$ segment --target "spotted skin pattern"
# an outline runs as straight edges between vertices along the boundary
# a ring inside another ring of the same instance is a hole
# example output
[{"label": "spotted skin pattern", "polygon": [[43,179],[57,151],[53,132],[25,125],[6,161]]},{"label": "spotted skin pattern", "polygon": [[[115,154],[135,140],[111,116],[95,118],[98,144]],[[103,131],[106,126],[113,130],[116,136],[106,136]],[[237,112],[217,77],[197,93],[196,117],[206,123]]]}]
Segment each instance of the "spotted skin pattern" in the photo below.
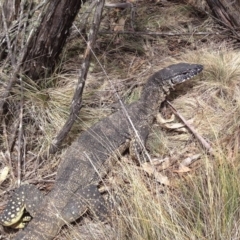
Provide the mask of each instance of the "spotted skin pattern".
[{"label": "spotted skin pattern", "polygon": [[[32,218],[28,216],[22,217],[25,209],[29,212],[32,217],[36,216],[36,213],[41,205],[43,201],[43,194],[37,188],[32,185],[23,185],[15,190],[4,211],[0,216],[0,223],[4,226],[9,226],[13,228],[21,228],[25,227],[25,223],[29,222]],[[100,220],[104,220],[106,216],[107,211],[105,201],[100,193],[97,188],[97,186],[92,185],[83,189],[79,189],[71,198],[61,214],[63,218],[66,222],[72,222],[76,220],[85,212],[89,209],[95,209],[94,213]]]},{"label": "spotted skin pattern", "polygon": [[[18,233],[14,239],[17,240],[49,240],[54,238],[62,226],[77,219],[89,209],[102,219],[106,213],[107,209],[101,196],[97,189],[97,185],[112,166],[112,160],[117,161],[122,153],[129,148],[129,142],[135,138],[135,142],[130,148],[130,152],[139,150],[142,151],[145,144],[151,127],[161,104],[174,86],[187,80],[195,76],[203,70],[203,65],[181,63],[172,65],[157,72],[150,77],[143,89],[140,99],[102,120],[81,134],[79,138],[74,141],[67,151],[58,169],[55,184],[51,192],[39,203],[36,215],[24,230]],[[8,214],[9,210],[5,210],[3,215]],[[9,222],[8,217],[1,217]],[[10,212],[9,216],[13,215]]]},{"label": "spotted skin pattern", "polygon": [[94,214],[101,220],[105,220],[106,216],[106,214],[108,211],[106,207],[105,201],[104,199],[98,190],[96,186],[92,185],[88,187],[83,189],[79,189],[70,200],[66,206],[62,214],[63,218],[68,222],[72,222],[76,220],[88,209],[94,209]]},{"label": "spotted skin pattern", "polygon": [[[35,186],[31,185],[22,185],[17,189],[15,190],[4,211],[0,216],[0,223],[4,226],[13,226],[18,229],[18,225],[14,225],[21,220],[25,208],[28,212],[30,212],[32,217],[34,217],[37,211],[43,200],[43,195]],[[24,218],[23,221],[25,221]]]}]

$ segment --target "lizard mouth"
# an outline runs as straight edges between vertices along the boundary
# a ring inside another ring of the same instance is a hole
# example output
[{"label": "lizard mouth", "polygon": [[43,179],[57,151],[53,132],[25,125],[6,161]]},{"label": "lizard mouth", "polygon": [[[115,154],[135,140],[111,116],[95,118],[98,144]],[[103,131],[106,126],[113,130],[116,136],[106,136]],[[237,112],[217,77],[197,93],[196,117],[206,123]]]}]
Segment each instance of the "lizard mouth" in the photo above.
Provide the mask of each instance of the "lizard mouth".
[{"label": "lizard mouth", "polygon": [[201,72],[202,72],[203,68],[203,66],[201,65],[195,65],[197,66],[189,71],[186,71],[175,76],[170,79],[172,86],[176,86],[175,85],[186,81],[192,78],[197,75]]}]

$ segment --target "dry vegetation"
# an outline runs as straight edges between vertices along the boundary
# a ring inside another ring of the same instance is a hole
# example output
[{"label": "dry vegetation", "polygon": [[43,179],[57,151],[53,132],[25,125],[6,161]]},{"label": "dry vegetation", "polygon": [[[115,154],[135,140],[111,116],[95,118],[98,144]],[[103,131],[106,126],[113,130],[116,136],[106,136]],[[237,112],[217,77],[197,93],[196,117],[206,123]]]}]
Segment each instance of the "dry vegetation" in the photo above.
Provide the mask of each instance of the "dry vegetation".
[{"label": "dry vegetation", "polygon": [[[206,154],[202,147],[189,131],[176,129],[172,130],[157,123],[152,128],[147,147],[152,159],[169,159],[165,167],[157,165],[157,170],[168,180],[164,186],[159,183],[159,175],[147,173],[145,168],[132,163],[128,156],[124,156],[121,163],[117,164],[105,180],[104,186],[108,188],[108,195],[114,199],[115,205],[111,220],[113,228],[105,224],[88,221],[85,227],[91,229],[91,236],[84,234],[86,230],[80,221],[63,229],[57,239],[207,239],[240,239],[239,229],[240,219],[239,203],[240,195],[240,177],[239,173],[240,161],[239,151],[240,147],[240,54],[238,49],[234,49],[234,42],[227,36],[205,35],[196,35],[192,34],[160,37],[150,36],[119,35],[100,34],[95,51],[97,58],[93,60],[84,94],[84,104],[79,117],[64,145],[64,150],[79,133],[113,111],[113,107],[117,107],[116,91],[127,103],[138,99],[142,84],[150,74],[172,63],[183,62],[199,63],[204,65],[203,73],[179,90],[170,98],[173,105],[212,146],[216,153],[214,157]],[[15,112],[17,101],[23,102],[24,162],[22,173],[22,182],[36,183],[42,190],[49,190],[54,179],[54,175],[61,156],[61,152],[38,165],[34,157],[42,154],[48,147],[52,139],[61,128],[68,115],[69,106],[77,79],[83,48],[84,39],[76,37],[72,36],[63,54],[59,72],[44,81],[41,87],[37,86],[29,79],[25,79],[21,86],[16,86],[9,100],[10,113],[1,129],[1,154],[0,169],[7,165],[10,169],[10,173],[0,187],[1,209],[3,209],[9,196],[9,191],[16,187],[18,140],[10,156],[9,142],[14,136],[14,126],[20,121],[19,112]],[[147,31],[181,33],[214,31],[221,28],[215,25],[211,17],[202,12],[206,7],[199,3],[198,12],[193,6],[170,1],[146,3],[146,1],[139,1],[136,10],[136,23],[138,31]],[[125,28],[129,26],[129,12],[112,9],[105,11],[105,16],[111,24],[126,16]],[[182,169],[180,164],[185,158],[201,153],[199,160]],[[170,118],[171,114],[169,107],[165,106],[160,110],[164,119]],[[9,230],[1,229],[2,239],[8,239]],[[80,23],[77,18],[76,27]],[[176,117],[174,122],[180,122]]]}]

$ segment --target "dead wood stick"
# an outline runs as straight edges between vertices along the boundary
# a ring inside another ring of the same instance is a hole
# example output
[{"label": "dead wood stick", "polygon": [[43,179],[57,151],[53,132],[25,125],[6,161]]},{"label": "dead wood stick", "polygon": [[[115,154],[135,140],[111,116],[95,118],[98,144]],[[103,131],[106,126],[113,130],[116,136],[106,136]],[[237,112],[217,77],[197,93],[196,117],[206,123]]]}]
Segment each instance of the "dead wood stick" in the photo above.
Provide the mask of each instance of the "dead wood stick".
[{"label": "dead wood stick", "polygon": [[11,61],[11,63],[14,67],[16,61],[15,56],[14,58],[13,53],[10,39],[9,34],[9,27],[8,29],[6,18],[4,13],[3,6],[0,4],[2,11],[1,10],[2,16],[3,24],[6,38],[7,46]]},{"label": "dead wood stick", "polygon": [[167,102],[171,108],[172,112],[182,121],[191,132],[199,141],[203,147],[204,147],[206,151],[212,155],[214,155],[214,150],[210,145],[202,136],[198,134],[196,130],[187,122],[184,118],[174,107],[168,100]]},{"label": "dead wood stick", "polygon": [[22,154],[22,146],[25,144],[22,144],[23,140],[23,88],[22,79],[20,76],[19,81],[20,79],[21,93],[20,108],[19,121],[18,138],[18,151],[17,164],[18,168],[17,180],[18,186],[20,186],[21,180],[21,172]]},{"label": "dead wood stick", "polygon": [[10,174],[13,180],[14,179],[15,181],[15,174],[14,176],[12,169],[13,171],[13,167],[11,159],[11,152],[8,141],[8,137],[6,124],[3,118],[2,122],[3,132],[3,140],[5,140],[5,144],[6,150],[5,154],[2,153],[3,156],[1,157],[7,158],[8,162],[8,165],[10,169]]},{"label": "dead wood stick", "polygon": [[134,4],[128,3],[106,3],[104,7],[109,8],[131,8],[133,5]]},{"label": "dead wood stick", "polygon": [[1,95],[0,98],[0,123],[3,117],[4,105],[5,104],[8,97],[10,93],[10,91],[13,85],[16,83],[18,74],[19,74],[21,63],[19,63],[23,61],[20,61],[17,65],[12,76],[9,80],[5,90]]},{"label": "dead wood stick", "polygon": [[[35,32],[37,28],[38,24],[36,24],[34,28],[30,31],[26,44],[21,51],[19,55],[20,55],[17,62],[13,67],[13,73],[9,79],[5,90],[0,96],[0,122],[2,122],[4,106],[12,88],[15,84],[17,82],[17,78],[20,73],[21,68],[23,61],[23,59],[25,59],[27,53],[28,47]],[[43,12],[39,14],[38,20],[40,19],[44,11],[41,11]],[[47,4],[45,0],[43,4]],[[36,22],[40,23],[39,21]]]},{"label": "dead wood stick", "polygon": [[69,117],[64,125],[58,134],[53,141],[49,149],[49,154],[54,154],[58,149],[73,125],[79,113],[82,106],[82,95],[86,80],[92,54],[92,50],[94,47],[97,37],[99,27],[101,19],[102,12],[104,5],[104,0],[102,1],[98,1],[96,5],[96,8],[91,28],[89,32],[89,38],[87,43],[87,47],[84,55],[84,59],[82,65],[81,64],[80,74],[74,95],[72,101]]},{"label": "dead wood stick", "polygon": [[[143,32],[141,31],[137,32],[133,31],[120,31],[116,32],[119,34],[126,34],[143,35],[161,36],[177,36],[200,35],[224,35],[228,33],[230,31],[228,30],[224,30],[226,31],[218,32],[199,32],[183,33],[165,32],[153,32],[147,31]],[[99,31],[99,34],[116,34],[116,33],[115,31]]]}]

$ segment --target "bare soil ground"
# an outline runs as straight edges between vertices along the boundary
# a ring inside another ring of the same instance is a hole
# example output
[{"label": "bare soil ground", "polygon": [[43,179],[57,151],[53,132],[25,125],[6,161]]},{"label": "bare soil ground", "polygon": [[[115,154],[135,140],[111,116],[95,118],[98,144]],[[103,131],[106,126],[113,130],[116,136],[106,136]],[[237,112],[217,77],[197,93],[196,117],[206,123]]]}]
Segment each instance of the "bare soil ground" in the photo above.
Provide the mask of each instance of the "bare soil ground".
[{"label": "bare soil ground", "polygon": [[[238,227],[240,222],[239,214],[240,184],[239,178],[240,110],[240,57],[238,42],[225,33],[221,34],[223,27],[214,21],[204,1],[152,1],[136,1],[135,16],[132,23],[131,12],[127,9],[105,9],[97,43],[84,94],[84,105],[77,121],[64,143],[62,150],[40,163],[36,161],[36,157],[41,155],[49,146],[53,138],[63,125],[68,115],[69,107],[77,80],[79,68],[84,50],[84,40],[74,28],[62,56],[58,71],[40,88],[30,80],[22,87],[16,86],[10,99],[12,106],[8,106],[14,111],[16,102],[22,101],[23,116],[18,112],[12,112],[6,118],[1,130],[2,134],[1,139],[0,170],[6,167],[10,170],[0,185],[0,211],[4,209],[12,191],[17,185],[18,162],[19,150],[24,151],[21,178],[21,183],[33,183],[40,189],[47,192],[52,188],[57,168],[67,147],[82,131],[117,109],[118,105],[116,92],[127,104],[138,99],[143,84],[152,73],[173,63],[181,62],[198,63],[204,65],[203,73],[173,93],[169,99],[178,112],[194,127],[196,131],[210,143],[216,153],[214,157],[207,154],[197,139],[183,126],[178,127],[181,122],[177,117],[173,117],[170,107],[166,104],[161,109],[158,121],[154,124],[146,147],[155,165],[155,172],[150,164],[136,166],[126,154],[106,178],[104,186],[100,186],[106,196],[114,196],[116,207],[112,215],[111,225],[93,222],[87,217],[63,228],[56,239],[239,239],[240,235]],[[9,239],[16,231],[5,228],[0,228],[0,239]],[[23,139],[18,139],[18,126],[20,120],[23,125]],[[81,16],[75,21],[75,26],[79,29]],[[131,34],[133,24],[135,31],[143,33],[139,35]],[[129,34],[119,34],[117,30],[129,31]],[[153,35],[145,34],[152,31]],[[115,33],[108,34],[109,30]]]}]

